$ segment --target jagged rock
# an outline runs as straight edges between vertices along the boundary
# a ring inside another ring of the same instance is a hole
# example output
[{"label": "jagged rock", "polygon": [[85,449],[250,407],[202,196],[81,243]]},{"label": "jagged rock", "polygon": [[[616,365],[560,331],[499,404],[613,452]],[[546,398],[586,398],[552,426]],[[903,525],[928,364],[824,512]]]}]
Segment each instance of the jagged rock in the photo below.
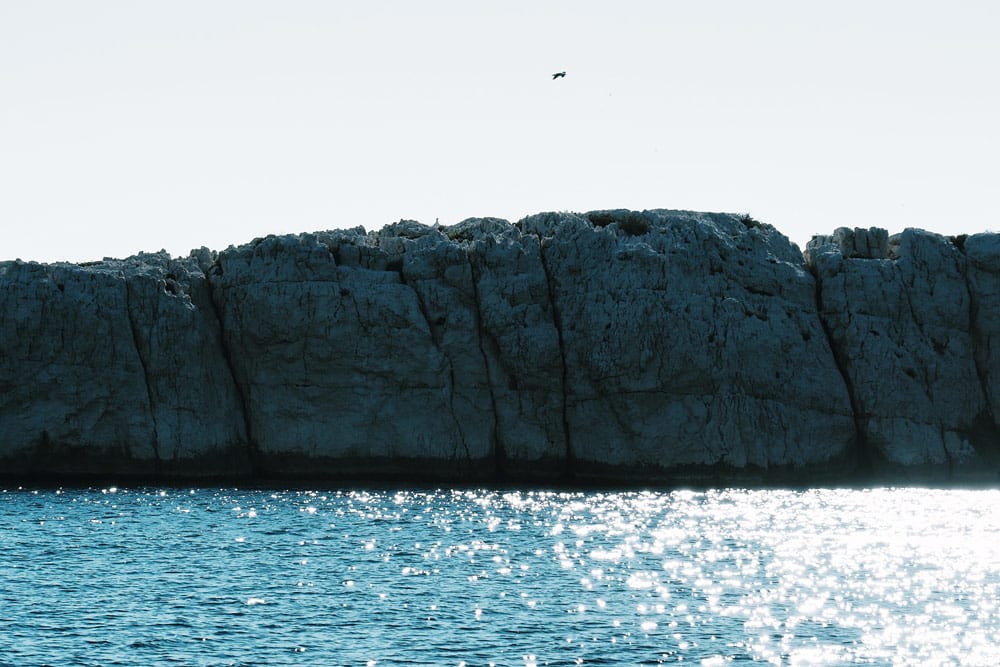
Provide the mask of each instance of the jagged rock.
[{"label": "jagged rock", "polygon": [[615,222],[616,217],[636,214],[611,211],[588,215],[608,222],[596,231],[586,218],[566,216],[543,242],[543,255],[560,326],[566,374],[567,427],[573,459],[593,470],[615,466],[657,468],[720,464],[730,467],[817,466],[848,455],[855,435],[848,396],[816,316],[813,278],[803,269],[801,255],[785,238],[767,226],[746,227],[737,216],[649,210],[645,215],[648,232],[636,235]]},{"label": "jagged rock", "polygon": [[432,234],[436,234],[438,230],[433,227],[411,220],[400,220],[399,222],[387,225],[377,234],[381,238],[399,237],[413,240]]},{"label": "jagged rock", "polygon": [[6,466],[16,472],[26,472],[37,466],[49,467],[60,473],[84,472],[104,467],[113,472],[132,467],[149,472],[155,469],[154,433],[145,379],[128,315],[128,291],[121,271],[63,265],[43,265],[19,262],[7,263],[0,271],[0,446]]},{"label": "jagged rock", "polygon": [[157,458],[165,474],[190,474],[193,462],[203,474],[232,474],[234,470],[248,472],[251,463],[246,434],[244,408],[222,345],[220,324],[211,301],[212,295],[202,267],[208,265],[205,251],[194,251],[187,260],[172,260],[164,253],[155,258],[145,257],[142,265],[125,271],[129,300],[129,317],[143,370],[152,413]]},{"label": "jagged rock", "polygon": [[910,228],[888,242],[890,259],[874,259],[863,253],[843,254],[853,246],[819,237],[810,243],[807,254],[819,281],[821,317],[830,333],[834,351],[843,364],[855,397],[858,420],[864,438],[877,460],[901,466],[973,465],[979,461],[969,436],[987,409],[974,361],[969,289],[965,277],[966,259],[956,246],[943,237]]},{"label": "jagged rock", "polygon": [[772,227],[745,216],[667,210],[538,214],[513,224],[496,218],[469,219],[448,228],[404,220],[372,233],[361,228],[262,238],[217,254],[202,247],[183,260],[156,253],[77,266],[0,262],[0,476],[81,474],[195,477],[203,475],[435,478],[454,480],[508,479],[647,480],[752,471],[764,474],[848,473],[864,462],[901,469],[996,470],[1000,462],[1000,315],[1000,237],[991,234],[949,239],[911,229],[890,239],[883,229],[841,229],[811,241],[805,255]]},{"label": "jagged rock", "polygon": [[242,416],[235,388],[221,353],[219,327],[207,303],[208,293],[195,256],[187,262],[171,260],[163,253],[85,265],[6,263],[0,270],[0,427],[0,456],[7,472],[34,472],[70,475],[96,473],[145,475],[181,472],[186,476],[248,470]]},{"label": "jagged rock", "polygon": [[512,226],[508,221],[497,218],[470,218],[444,229],[448,238],[457,241],[469,241],[484,240],[499,236],[503,236],[509,233]]},{"label": "jagged rock", "polygon": [[[479,326],[478,343],[485,361],[496,419],[496,438],[499,449],[498,458],[505,461],[508,469],[518,469],[523,475],[539,469],[564,470],[567,463],[566,427],[564,421],[565,385],[563,359],[552,299],[542,257],[541,240],[533,234],[523,234],[509,223],[501,227],[495,219],[484,219],[471,235],[476,241],[468,249],[474,274]],[[472,229],[472,221],[466,221],[464,229]]]},{"label": "jagged rock", "polygon": [[[216,267],[209,274],[236,376],[244,391],[249,417],[249,433],[263,468],[276,474],[365,474],[395,464],[400,475],[418,461],[454,475],[493,457],[485,443],[488,430],[458,422],[458,416],[468,417],[476,398],[463,395],[443,349],[451,341],[435,342],[427,305],[422,305],[417,291],[403,280],[403,248],[427,237],[335,235],[320,242],[316,235],[274,237],[220,253]],[[346,266],[338,266],[336,256],[352,257]],[[461,383],[476,385],[475,377],[462,376]],[[459,299],[453,290],[443,296]]]},{"label": "jagged rock", "polygon": [[826,249],[833,246],[841,256],[846,258],[881,259],[889,257],[889,239],[887,230],[872,227],[868,229],[858,228],[851,229],[842,227],[835,230],[832,235],[815,235],[807,246],[805,253],[805,258],[808,263],[814,249]]},{"label": "jagged rock", "polygon": [[990,418],[982,418],[975,433],[978,437],[996,442],[1000,424],[1000,234],[991,233],[968,236],[964,241],[964,250],[968,261],[967,274],[971,302],[972,336],[975,349],[975,362],[984,397],[989,407]]}]

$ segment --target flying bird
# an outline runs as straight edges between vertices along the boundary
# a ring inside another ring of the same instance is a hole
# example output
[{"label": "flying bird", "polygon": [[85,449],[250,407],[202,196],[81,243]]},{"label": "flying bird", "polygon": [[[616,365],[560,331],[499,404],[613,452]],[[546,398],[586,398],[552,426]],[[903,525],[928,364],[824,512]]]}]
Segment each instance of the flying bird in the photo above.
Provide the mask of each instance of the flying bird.
[{"label": "flying bird", "polygon": [[562,72],[558,72],[553,74],[552,76],[553,80],[559,78],[567,76],[565,71]]}]

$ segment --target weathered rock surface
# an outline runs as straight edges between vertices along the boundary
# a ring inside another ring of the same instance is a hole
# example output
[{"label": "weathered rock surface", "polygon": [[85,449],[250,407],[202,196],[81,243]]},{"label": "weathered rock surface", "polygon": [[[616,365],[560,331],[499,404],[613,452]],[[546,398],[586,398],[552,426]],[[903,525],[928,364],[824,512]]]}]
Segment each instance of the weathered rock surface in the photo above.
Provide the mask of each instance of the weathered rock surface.
[{"label": "weathered rock surface", "polygon": [[370,234],[359,228],[261,239],[216,254],[204,249],[178,260],[159,253],[83,265],[0,262],[0,476],[266,479],[270,478],[637,481],[719,479],[845,479],[867,470],[946,477],[967,472],[996,476],[1000,446],[1000,236],[984,234],[953,240],[912,229],[891,238],[882,230],[838,230],[809,244],[805,257],[778,231],[744,216],[657,210],[540,214],[513,224],[489,217],[440,228],[405,220]]},{"label": "weathered rock surface", "polygon": [[[989,346],[977,345],[978,331],[991,329],[1000,301],[992,290],[993,273],[1000,264],[991,264],[987,236],[972,244],[981,267],[969,275],[969,259],[959,246],[943,237],[911,228],[888,240],[883,230],[838,229],[832,237],[815,237],[807,248],[807,257],[817,276],[819,311],[853,394],[859,434],[873,462],[908,467],[923,466],[978,469],[997,447],[996,424],[984,389],[990,383]],[[979,303],[977,322],[973,322],[973,302]]]},{"label": "weathered rock surface", "polygon": [[[853,442],[854,432],[849,399],[816,315],[813,279],[786,238],[766,226],[746,226],[733,216],[652,212],[639,215],[621,212],[611,219],[631,220],[650,231],[635,235],[624,233],[616,221],[595,230],[585,217],[562,217],[552,235],[543,239],[543,255],[558,323],[566,373],[566,424],[572,457],[596,471],[619,466],[663,467],[723,465],[731,468],[817,465],[846,456]],[[537,219],[524,221],[529,230]]]},{"label": "weathered rock surface", "polygon": [[164,254],[146,254],[120,261],[111,260],[84,266],[8,262],[0,265],[0,452],[3,474],[127,474],[138,475],[181,474],[191,476],[250,472],[247,447],[237,390],[222,353],[220,332],[199,258],[206,264],[212,259],[202,251],[185,260],[172,260]]},{"label": "weathered rock surface", "polygon": [[966,271],[970,300],[970,322],[975,366],[986,408],[981,414],[972,435],[972,440],[981,456],[987,459],[989,468],[994,469],[1000,466],[996,456],[996,444],[1000,427],[1000,234],[976,234],[960,240],[967,259]]}]

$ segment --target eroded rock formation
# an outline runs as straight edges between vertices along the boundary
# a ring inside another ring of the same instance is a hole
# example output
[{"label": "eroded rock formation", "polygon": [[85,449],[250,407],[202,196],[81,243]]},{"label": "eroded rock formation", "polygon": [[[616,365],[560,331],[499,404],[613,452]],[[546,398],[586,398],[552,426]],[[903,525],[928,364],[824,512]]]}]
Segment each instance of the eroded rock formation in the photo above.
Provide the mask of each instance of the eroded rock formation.
[{"label": "eroded rock formation", "polygon": [[0,262],[0,476],[265,479],[269,478],[638,481],[850,479],[856,473],[996,476],[1000,388],[1000,237],[988,233],[954,240],[912,229],[891,238],[882,230],[839,230],[811,241],[804,255],[779,232],[746,216],[658,210],[539,214],[513,224],[489,217],[437,228],[405,220],[370,234],[359,228],[261,239],[217,253],[202,249],[181,260],[158,253],[83,265]]}]

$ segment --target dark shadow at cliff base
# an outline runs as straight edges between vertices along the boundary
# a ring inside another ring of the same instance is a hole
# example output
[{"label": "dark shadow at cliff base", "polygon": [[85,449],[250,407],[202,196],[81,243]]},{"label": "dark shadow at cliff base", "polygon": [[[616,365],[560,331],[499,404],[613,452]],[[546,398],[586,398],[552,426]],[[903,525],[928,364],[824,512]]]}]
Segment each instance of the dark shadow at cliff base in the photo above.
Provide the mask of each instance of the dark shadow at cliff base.
[{"label": "dark shadow at cliff base", "polygon": [[561,460],[544,460],[521,463],[505,460],[501,468],[494,457],[477,460],[458,459],[446,460],[433,460],[404,457],[380,458],[353,458],[347,459],[285,455],[260,456],[257,478],[290,481],[300,480],[333,482],[344,481],[366,481],[396,483],[441,483],[452,484],[475,483],[525,483],[562,481],[565,477],[565,462]]},{"label": "dark shadow at cliff base", "polygon": [[155,458],[138,459],[131,455],[126,447],[110,446],[99,449],[91,446],[71,445],[50,438],[47,432],[43,432],[37,441],[31,446],[0,462],[0,476],[9,479],[33,479],[50,478],[54,479],[97,478],[105,476],[154,477],[160,474],[158,462]]},{"label": "dark shadow at cliff base", "polygon": [[577,490],[647,489],[652,490],[733,488],[783,488],[794,489],[844,487],[858,488],[891,486],[972,487],[1000,487],[1000,471],[991,465],[894,467],[879,463],[862,472],[842,462],[810,467],[758,468],[754,467],[696,466],[668,469],[645,466],[616,467],[576,462],[572,476],[566,476],[563,460],[539,461],[498,472],[491,459],[476,462],[409,459],[315,459],[293,456],[269,457],[262,468],[253,470],[242,451],[210,460],[176,460],[157,469],[152,462],[116,457],[99,460],[62,448],[41,459],[0,461],[0,480],[17,485],[42,486],[138,485],[177,486],[230,486],[260,488],[314,488],[319,485],[339,488],[444,486],[449,487],[545,488]]},{"label": "dark shadow at cliff base", "polygon": [[113,481],[145,481],[182,480],[188,481],[211,480],[239,480],[252,479],[253,472],[244,448],[238,446],[193,458],[180,458],[162,461],[153,457],[137,458],[124,447],[110,446],[98,449],[92,446],[68,445],[43,435],[33,446],[0,461],[0,479],[16,481],[36,481],[46,483],[77,483]]},{"label": "dark shadow at cliff base", "polygon": [[971,443],[977,454],[982,460],[985,468],[1000,471],[1000,433],[991,415],[984,413],[979,415],[968,434]]},{"label": "dark shadow at cliff base", "polygon": [[891,487],[924,487],[961,488],[1000,487],[1000,470],[993,466],[980,463],[953,466],[951,467],[931,464],[907,466],[894,466],[876,463],[864,486]]},{"label": "dark shadow at cliff base", "polygon": [[200,479],[247,479],[255,476],[253,463],[245,446],[235,446],[227,451],[220,451],[212,455],[199,457],[198,459],[180,458],[161,462],[160,471],[160,477],[164,479],[192,480],[196,481]]},{"label": "dark shadow at cliff base", "polygon": [[693,488],[698,489],[728,487],[755,488],[794,488],[820,486],[865,485],[872,479],[867,471],[860,472],[842,461],[821,466],[801,467],[772,467],[767,469],[755,466],[740,468],[721,465],[695,465],[664,469],[648,466],[623,466],[610,469],[606,466],[577,462],[574,473],[574,482],[583,486],[611,485],[624,487],[651,486],[671,488]]}]

